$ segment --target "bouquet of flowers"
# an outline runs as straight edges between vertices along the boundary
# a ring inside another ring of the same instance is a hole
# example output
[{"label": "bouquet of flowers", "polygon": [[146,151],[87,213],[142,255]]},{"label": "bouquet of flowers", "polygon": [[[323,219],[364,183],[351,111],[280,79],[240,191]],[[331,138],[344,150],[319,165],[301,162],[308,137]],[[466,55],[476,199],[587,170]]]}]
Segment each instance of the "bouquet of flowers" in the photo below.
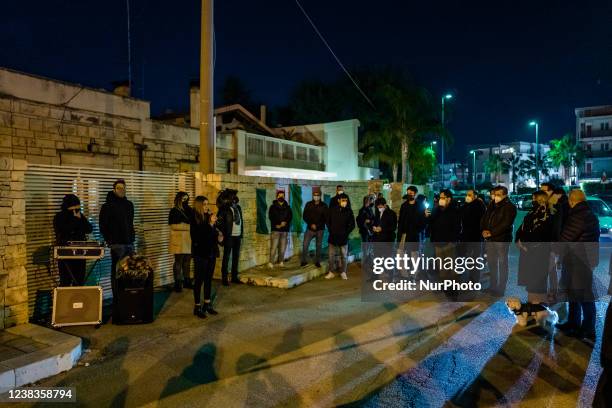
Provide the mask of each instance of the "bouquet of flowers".
[{"label": "bouquet of flowers", "polygon": [[116,274],[117,279],[128,280],[134,282],[145,282],[153,272],[153,269],[147,258],[141,255],[132,254],[125,257],[117,263]]}]

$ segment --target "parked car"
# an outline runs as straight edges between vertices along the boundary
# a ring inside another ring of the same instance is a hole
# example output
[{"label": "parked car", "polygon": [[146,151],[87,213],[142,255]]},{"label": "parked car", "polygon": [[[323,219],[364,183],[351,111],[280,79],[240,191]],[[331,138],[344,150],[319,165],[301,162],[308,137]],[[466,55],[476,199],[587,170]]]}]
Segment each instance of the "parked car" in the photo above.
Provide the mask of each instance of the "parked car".
[{"label": "parked car", "polygon": [[533,206],[532,199],[532,194],[524,194],[520,195],[517,195],[515,199],[514,203],[517,207],[517,209],[525,211],[527,211],[531,210]]},{"label": "parked car", "polygon": [[605,201],[598,197],[594,197],[590,196],[592,197],[587,197],[587,202],[589,206],[598,218],[600,226],[600,241],[605,242],[612,242],[612,210],[608,204]]},{"label": "parked car", "polygon": [[609,206],[612,206],[612,192],[602,192],[604,193],[599,193],[592,195],[599,198],[606,202]]}]

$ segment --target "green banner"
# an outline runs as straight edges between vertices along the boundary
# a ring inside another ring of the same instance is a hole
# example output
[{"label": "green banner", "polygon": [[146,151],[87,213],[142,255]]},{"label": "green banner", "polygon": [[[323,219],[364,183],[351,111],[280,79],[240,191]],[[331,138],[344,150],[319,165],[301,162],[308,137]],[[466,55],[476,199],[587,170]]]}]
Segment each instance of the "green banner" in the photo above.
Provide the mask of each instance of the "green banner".
[{"label": "green banner", "polygon": [[292,231],[298,233],[303,232],[302,207],[302,190],[300,185],[294,184],[290,184],[290,200],[292,212]]},{"label": "green banner", "polygon": [[256,189],[256,208],[257,212],[256,225],[256,233],[263,234],[270,234],[266,223],[267,216],[266,189]]}]

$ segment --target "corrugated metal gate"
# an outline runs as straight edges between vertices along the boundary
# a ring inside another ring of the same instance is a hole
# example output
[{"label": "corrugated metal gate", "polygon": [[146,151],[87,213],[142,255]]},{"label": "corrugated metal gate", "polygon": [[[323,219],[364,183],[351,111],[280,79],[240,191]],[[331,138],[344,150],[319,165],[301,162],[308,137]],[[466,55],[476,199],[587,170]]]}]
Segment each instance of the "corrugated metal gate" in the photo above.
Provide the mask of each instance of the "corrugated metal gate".
[{"label": "corrugated metal gate", "polygon": [[[58,273],[55,263],[50,256],[50,249],[54,242],[53,217],[60,209],[63,196],[68,193],[73,193],[80,197],[83,212],[94,226],[90,239],[102,241],[98,223],[99,212],[114,181],[118,178],[126,179],[127,197],[134,203],[135,211],[136,251],[148,257],[155,268],[155,287],[173,283],[172,266],[173,258],[168,252],[169,229],[167,219],[175,194],[178,190],[188,192],[193,200],[195,188],[195,175],[191,173],[166,174],[160,173],[126,171],[111,169],[94,169],[37,165],[30,165],[26,173],[26,210],[27,266],[30,316],[36,313],[45,314],[48,309],[50,291],[58,284]],[[87,268],[89,275],[88,284],[99,284],[103,286],[105,299],[112,297],[110,286],[110,254],[108,250],[106,256],[96,263],[88,261]]]}]

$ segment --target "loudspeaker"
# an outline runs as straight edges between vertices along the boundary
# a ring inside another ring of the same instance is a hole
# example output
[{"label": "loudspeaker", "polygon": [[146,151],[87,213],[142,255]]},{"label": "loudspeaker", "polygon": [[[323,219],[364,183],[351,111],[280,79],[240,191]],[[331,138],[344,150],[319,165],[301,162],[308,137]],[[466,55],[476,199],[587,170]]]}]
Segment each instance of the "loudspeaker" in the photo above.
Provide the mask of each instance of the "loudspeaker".
[{"label": "loudspeaker", "polygon": [[80,325],[97,325],[102,323],[102,307],[103,291],[101,286],[83,286],[81,287],[58,287],[53,290],[53,302],[52,325],[56,327]]},{"label": "loudspeaker", "polygon": [[113,324],[132,324],[151,323],[154,319],[153,287],[152,280],[143,286],[135,287],[124,287],[119,279],[117,287],[117,297],[114,301],[113,320]]}]

